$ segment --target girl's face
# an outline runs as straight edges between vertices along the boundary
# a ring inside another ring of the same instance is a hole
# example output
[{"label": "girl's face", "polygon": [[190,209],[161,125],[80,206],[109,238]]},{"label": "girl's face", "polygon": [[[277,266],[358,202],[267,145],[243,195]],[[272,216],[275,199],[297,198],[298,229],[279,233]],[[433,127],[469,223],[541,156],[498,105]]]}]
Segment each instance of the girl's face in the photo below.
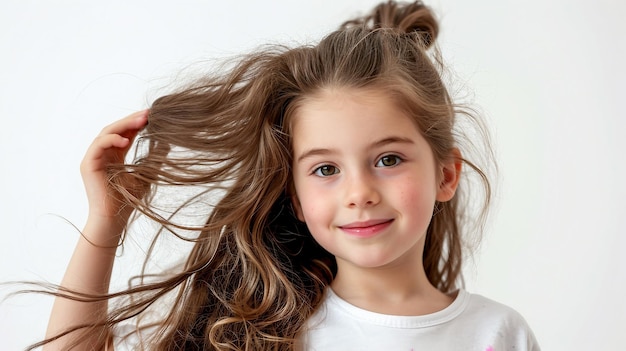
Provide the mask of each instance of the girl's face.
[{"label": "girl's face", "polygon": [[381,91],[350,89],[328,89],[302,103],[298,108],[292,123],[292,134],[294,158],[293,175],[296,192],[293,201],[299,219],[305,222],[316,241],[336,257],[339,270],[349,267],[372,268],[406,264],[421,267],[425,234],[433,214],[435,201],[446,201],[453,197],[460,165],[454,161],[441,165],[436,162],[430,147],[406,113],[401,110]]}]

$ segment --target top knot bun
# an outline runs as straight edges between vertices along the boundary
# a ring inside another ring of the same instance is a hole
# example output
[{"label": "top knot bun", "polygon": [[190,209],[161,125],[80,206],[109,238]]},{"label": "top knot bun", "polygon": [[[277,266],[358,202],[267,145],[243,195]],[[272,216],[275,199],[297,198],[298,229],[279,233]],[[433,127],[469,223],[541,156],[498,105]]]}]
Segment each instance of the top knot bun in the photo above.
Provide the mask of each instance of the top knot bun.
[{"label": "top knot bun", "polygon": [[342,24],[341,29],[356,26],[363,26],[371,30],[386,28],[392,28],[402,33],[413,34],[418,34],[422,42],[427,48],[433,44],[437,37],[439,29],[438,23],[430,9],[420,1],[409,3],[389,0],[376,6],[370,14],[347,21]]}]

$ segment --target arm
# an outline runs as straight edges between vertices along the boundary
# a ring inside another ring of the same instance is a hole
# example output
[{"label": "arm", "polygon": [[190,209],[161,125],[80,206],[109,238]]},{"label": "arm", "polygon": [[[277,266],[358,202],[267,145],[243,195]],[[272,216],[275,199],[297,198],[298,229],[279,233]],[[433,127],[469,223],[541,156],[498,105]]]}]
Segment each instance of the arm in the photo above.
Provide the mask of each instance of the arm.
[{"label": "arm", "polygon": [[[147,111],[141,111],[133,114],[104,128],[89,148],[81,164],[81,173],[87,194],[89,206],[88,218],[61,283],[62,287],[81,293],[96,294],[108,294],[110,278],[118,242],[132,211],[121,207],[117,194],[107,187],[106,165],[123,162],[126,154],[139,130],[147,124]],[[107,314],[107,301],[93,302],[80,302],[65,298],[57,297],[54,302],[45,338],[52,337],[74,326],[102,321]],[[109,334],[108,329],[95,333],[75,350],[86,350],[103,349]],[[45,351],[64,349],[72,341],[73,333],[43,346]]]}]

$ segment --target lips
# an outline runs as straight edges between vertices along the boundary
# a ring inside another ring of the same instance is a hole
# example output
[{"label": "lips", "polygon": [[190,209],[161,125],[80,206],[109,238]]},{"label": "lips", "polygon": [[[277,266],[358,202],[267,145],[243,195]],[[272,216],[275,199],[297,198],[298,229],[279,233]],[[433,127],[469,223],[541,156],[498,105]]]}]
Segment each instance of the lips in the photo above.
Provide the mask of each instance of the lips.
[{"label": "lips", "polygon": [[383,231],[390,226],[394,219],[378,219],[376,220],[372,220],[356,222],[341,226],[338,227],[347,234],[359,237],[371,237],[376,235]]}]

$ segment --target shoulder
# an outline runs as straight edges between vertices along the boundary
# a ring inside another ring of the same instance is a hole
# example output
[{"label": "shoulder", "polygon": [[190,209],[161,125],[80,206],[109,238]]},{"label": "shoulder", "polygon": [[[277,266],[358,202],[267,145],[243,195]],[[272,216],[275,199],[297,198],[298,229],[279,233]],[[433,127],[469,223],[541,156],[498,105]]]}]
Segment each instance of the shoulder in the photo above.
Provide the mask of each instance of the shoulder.
[{"label": "shoulder", "polygon": [[455,322],[465,329],[479,335],[483,335],[491,339],[493,343],[503,346],[502,349],[540,350],[533,332],[524,317],[517,311],[509,306],[477,294],[472,294],[462,290],[459,293],[458,299],[465,299],[465,308]]},{"label": "shoulder", "polygon": [[498,320],[505,321],[512,323],[522,324],[526,325],[526,322],[520,313],[511,307],[478,294],[474,294],[461,290],[457,299],[462,299],[466,300],[465,303],[464,314],[466,318],[479,319],[486,319],[492,321]]}]

